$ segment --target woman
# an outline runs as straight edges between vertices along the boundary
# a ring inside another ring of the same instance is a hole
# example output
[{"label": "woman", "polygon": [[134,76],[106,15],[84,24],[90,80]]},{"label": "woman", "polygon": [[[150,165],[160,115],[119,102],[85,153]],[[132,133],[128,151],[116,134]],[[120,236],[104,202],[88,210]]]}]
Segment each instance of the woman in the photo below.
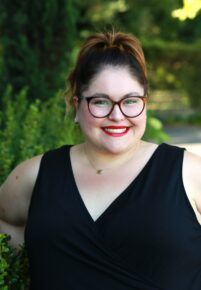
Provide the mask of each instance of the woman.
[{"label": "woman", "polygon": [[147,95],[147,80],[146,67],[143,52],[137,39],[129,34],[109,32],[90,36],[81,49],[74,69],[69,77],[72,100],[76,110],[75,120],[80,126],[85,138],[85,143],[72,146],[65,145],[24,162],[14,169],[1,188],[0,201],[0,217],[4,222],[1,230],[11,233],[15,242],[23,241],[23,225],[25,225],[25,241],[30,261],[31,289],[36,290],[108,289],[115,290],[136,289],[201,290],[201,204],[200,179],[201,163],[199,157],[178,147],[165,144],[158,145],[142,140],[146,125]]}]

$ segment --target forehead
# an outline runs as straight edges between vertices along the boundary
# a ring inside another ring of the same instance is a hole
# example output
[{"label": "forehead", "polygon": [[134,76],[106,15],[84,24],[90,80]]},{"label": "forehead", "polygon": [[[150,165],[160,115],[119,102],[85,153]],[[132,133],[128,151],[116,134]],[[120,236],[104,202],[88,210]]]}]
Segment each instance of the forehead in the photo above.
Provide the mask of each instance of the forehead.
[{"label": "forehead", "polygon": [[106,94],[110,96],[120,97],[129,93],[133,92],[137,94],[143,95],[144,91],[143,87],[139,82],[130,72],[128,68],[124,67],[115,67],[107,66],[109,67],[104,67],[94,78],[91,82],[88,88],[85,92],[86,95],[92,95],[96,93],[102,93]]}]

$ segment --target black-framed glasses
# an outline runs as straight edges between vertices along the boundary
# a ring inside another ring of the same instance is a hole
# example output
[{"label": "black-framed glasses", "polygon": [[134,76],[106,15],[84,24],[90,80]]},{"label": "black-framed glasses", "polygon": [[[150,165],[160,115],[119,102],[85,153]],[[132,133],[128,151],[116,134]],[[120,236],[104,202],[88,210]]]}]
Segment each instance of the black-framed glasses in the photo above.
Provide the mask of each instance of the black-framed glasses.
[{"label": "black-framed glasses", "polygon": [[109,116],[113,110],[115,105],[118,105],[122,113],[125,117],[133,118],[139,116],[143,111],[144,110],[147,99],[147,97],[143,96],[133,96],[125,97],[120,100],[116,102],[107,97],[95,97],[97,96],[83,97],[83,96],[78,99],[82,100],[86,100],[88,104],[88,107],[90,114],[96,118],[103,118]]}]

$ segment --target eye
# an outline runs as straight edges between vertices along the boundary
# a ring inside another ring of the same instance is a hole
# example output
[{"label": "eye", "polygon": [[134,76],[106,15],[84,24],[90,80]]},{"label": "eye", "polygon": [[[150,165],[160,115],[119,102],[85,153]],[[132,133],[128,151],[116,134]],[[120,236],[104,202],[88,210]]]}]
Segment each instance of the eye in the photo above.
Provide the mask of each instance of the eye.
[{"label": "eye", "polygon": [[123,100],[123,105],[134,105],[140,102],[140,98],[134,97],[130,97]]},{"label": "eye", "polygon": [[95,98],[91,100],[91,104],[95,106],[110,106],[111,104],[111,103],[108,99],[104,98]]}]

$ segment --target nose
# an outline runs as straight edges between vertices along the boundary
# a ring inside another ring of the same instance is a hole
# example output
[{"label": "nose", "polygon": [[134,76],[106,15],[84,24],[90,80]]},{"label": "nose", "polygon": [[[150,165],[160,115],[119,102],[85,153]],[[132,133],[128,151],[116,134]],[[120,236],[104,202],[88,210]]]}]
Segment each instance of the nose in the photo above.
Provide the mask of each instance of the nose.
[{"label": "nose", "polygon": [[124,120],[125,118],[125,117],[121,111],[119,105],[117,104],[115,104],[113,109],[109,116],[107,117],[111,120],[117,121]]}]

